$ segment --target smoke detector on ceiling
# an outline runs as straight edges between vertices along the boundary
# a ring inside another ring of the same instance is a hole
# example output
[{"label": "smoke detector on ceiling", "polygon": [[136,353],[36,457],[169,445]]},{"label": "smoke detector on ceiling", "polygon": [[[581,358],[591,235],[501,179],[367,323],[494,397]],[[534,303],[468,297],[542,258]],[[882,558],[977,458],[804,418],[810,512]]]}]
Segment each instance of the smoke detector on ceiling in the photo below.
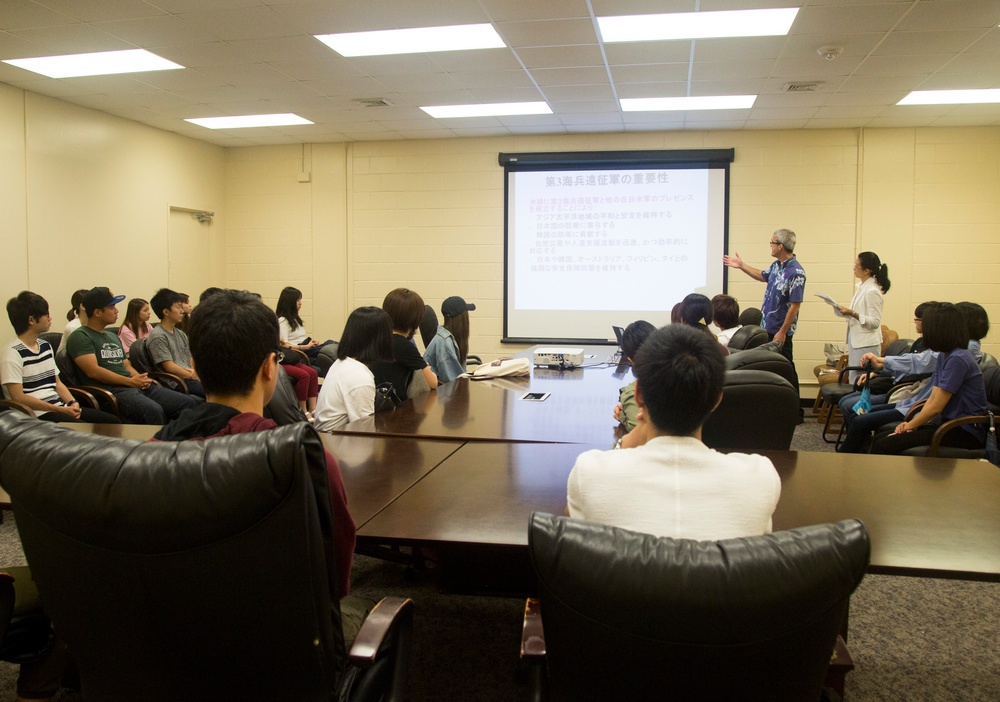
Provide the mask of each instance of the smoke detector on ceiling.
[{"label": "smoke detector on ceiling", "polygon": [[385,107],[392,106],[391,102],[385,98],[377,97],[370,98],[363,98],[353,99],[352,101],[364,107]]},{"label": "smoke detector on ceiling", "polygon": [[833,46],[822,46],[817,49],[818,54],[827,60],[831,61],[837,58],[843,51],[843,47]]}]

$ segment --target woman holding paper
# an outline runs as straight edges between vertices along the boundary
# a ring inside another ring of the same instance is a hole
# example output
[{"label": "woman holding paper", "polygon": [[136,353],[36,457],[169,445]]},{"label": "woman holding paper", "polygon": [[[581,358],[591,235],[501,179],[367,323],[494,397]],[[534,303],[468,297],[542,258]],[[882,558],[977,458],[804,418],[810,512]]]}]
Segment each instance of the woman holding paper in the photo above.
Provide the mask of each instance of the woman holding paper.
[{"label": "woman holding paper", "polygon": [[[848,319],[847,338],[849,366],[859,366],[865,353],[880,354],[882,341],[881,326],[883,296],[890,288],[887,267],[874,252],[863,252],[858,255],[854,267],[854,274],[860,281],[849,307],[841,306],[834,309],[835,315]],[[854,383],[861,371],[850,371],[850,382]]]}]

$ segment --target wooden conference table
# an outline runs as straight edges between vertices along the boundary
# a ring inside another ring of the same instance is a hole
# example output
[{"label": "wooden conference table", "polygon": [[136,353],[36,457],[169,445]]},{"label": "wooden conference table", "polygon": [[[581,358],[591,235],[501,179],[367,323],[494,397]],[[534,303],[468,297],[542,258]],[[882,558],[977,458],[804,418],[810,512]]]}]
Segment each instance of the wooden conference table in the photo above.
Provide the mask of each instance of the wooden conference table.
[{"label": "wooden conference table", "polygon": [[[361,546],[422,545],[469,562],[504,554],[526,564],[528,518],[533,511],[563,513],[567,476],[578,454],[590,448],[608,448],[613,441],[614,422],[609,413],[619,386],[631,381],[631,375],[606,367],[560,372],[535,369],[531,379],[475,382],[463,378],[391,412],[349,424],[337,433],[323,435],[324,444],[339,461]],[[782,494],[772,522],[776,530],[854,517],[864,520],[872,536],[871,573],[1000,581],[1000,469],[980,461],[766,450],[782,478]],[[132,425],[79,425],[80,430],[125,438],[148,439],[157,428]],[[539,404],[517,399],[529,390],[553,393]]]},{"label": "wooden conference table", "polygon": [[[413,545],[455,550],[463,559],[496,552],[526,553],[528,518],[533,511],[563,513],[567,477],[578,453],[591,448],[607,449],[613,444],[615,423],[610,415],[619,387],[633,380],[629,370],[605,366],[563,371],[533,368],[531,378],[478,381],[460,379],[390,412],[348,424],[336,433],[357,438],[377,436],[464,443],[370,519],[359,525],[359,543]],[[871,573],[1000,581],[1000,469],[981,461],[765,450],[782,478],[782,495],[773,518],[774,530],[854,518],[864,520],[872,537]],[[552,393],[543,403],[519,399],[528,391]],[[605,347],[594,356],[603,362],[611,352]]]}]

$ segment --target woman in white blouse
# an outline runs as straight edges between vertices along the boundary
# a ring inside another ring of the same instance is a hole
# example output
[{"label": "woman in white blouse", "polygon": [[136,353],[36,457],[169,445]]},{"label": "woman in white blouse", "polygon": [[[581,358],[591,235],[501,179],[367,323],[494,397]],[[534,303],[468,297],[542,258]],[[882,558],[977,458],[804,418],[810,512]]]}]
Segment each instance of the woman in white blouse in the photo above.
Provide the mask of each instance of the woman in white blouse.
[{"label": "woman in white blouse", "polygon": [[374,415],[375,409],[375,379],[370,367],[375,362],[392,360],[392,338],[391,321],[387,313],[380,308],[371,306],[358,308],[352,312],[347,321],[337,349],[337,358],[327,373],[320,391],[314,416],[316,428],[321,431],[329,431],[361,418]]},{"label": "woman in white blouse", "polygon": [[[881,350],[882,336],[881,331],[883,296],[890,288],[887,267],[874,252],[862,252],[857,257],[854,268],[854,275],[860,280],[849,307],[842,306],[834,310],[835,314],[848,320],[847,335],[847,342],[850,366],[859,366],[864,353],[872,353],[879,357]],[[850,382],[854,383],[861,371],[850,371]]]}]

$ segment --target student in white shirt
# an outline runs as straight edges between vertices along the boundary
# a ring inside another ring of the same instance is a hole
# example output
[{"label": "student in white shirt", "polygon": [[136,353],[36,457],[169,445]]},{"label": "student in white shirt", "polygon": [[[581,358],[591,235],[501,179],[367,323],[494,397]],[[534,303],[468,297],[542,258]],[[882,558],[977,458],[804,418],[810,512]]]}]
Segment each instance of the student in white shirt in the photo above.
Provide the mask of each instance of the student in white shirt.
[{"label": "student in white shirt", "polygon": [[361,418],[374,415],[375,409],[375,380],[369,365],[378,362],[392,362],[392,338],[391,321],[387,313],[378,307],[362,307],[353,311],[347,320],[337,351],[337,358],[327,373],[320,391],[314,416],[316,428],[321,431],[329,431]]},{"label": "student in white shirt", "polygon": [[780,478],[770,461],[764,456],[717,452],[701,443],[701,427],[721,400],[725,369],[721,348],[711,335],[684,325],[673,324],[652,332],[637,353],[632,369],[636,377],[635,399],[641,409],[637,427],[621,440],[621,450],[591,450],[580,455],[568,479],[567,515],[636,531],[675,538],[714,540],[768,533],[771,529],[771,517],[780,496]]}]

